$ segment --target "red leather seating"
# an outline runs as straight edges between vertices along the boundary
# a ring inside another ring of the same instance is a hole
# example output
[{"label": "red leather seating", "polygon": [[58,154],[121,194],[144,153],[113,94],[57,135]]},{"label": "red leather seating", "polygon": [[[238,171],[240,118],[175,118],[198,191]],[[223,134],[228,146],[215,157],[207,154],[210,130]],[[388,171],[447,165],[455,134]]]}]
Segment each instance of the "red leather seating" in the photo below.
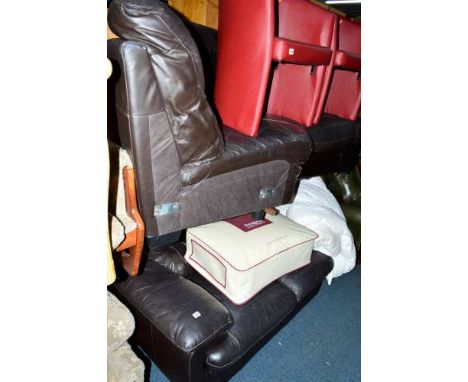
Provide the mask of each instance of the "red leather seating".
[{"label": "red leather seating", "polygon": [[355,121],[359,115],[361,99],[361,83],[360,79],[361,63],[361,28],[360,24],[344,18],[340,18],[339,25],[338,49],[335,54],[333,64],[334,68],[333,75],[324,111],[348,120]]},{"label": "red leather seating", "polygon": [[[332,55],[336,40],[338,19],[335,14],[306,0],[278,0],[278,25],[276,25],[275,0],[250,0],[248,7],[241,1],[221,0],[219,6],[219,23],[218,46],[215,92],[215,102],[224,125],[228,126],[250,136],[257,136],[261,119],[265,111],[265,99],[268,98],[267,112],[277,116],[289,118],[307,126],[317,123],[325,100],[323,88],[330,80]],[[278,62],[273,75],[270,94],[267,93],[271,78],[273,61]],[[275,36],[275,28],[279,32]]]},{"label": "red leather seating", "polygon": [[331,73],[330,60],[332,56],[332,52],[336,44],[337,22],[337,16],[331,12],[306,0],[283,0],[278,3],[279,25],[278,33],[280,37],[305,43],[316,50],[327,51],[329,59],[321,59],[318,54],[305,65],[295,65],[280,62],[275,68],[267,112],[269,114],[290,118],[306,126],[310,126],[317,123],[325,100],[323,89],[329,81]]}]

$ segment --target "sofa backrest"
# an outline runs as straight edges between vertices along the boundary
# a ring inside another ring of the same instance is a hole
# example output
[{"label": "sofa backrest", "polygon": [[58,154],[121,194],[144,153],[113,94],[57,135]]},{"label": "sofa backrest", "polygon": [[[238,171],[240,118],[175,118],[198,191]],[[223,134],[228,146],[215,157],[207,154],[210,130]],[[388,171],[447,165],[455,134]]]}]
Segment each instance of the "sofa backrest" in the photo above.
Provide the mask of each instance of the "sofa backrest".
[{"label": "sofa backrest", "polygon": [[[108,20],[109,26],[113,32],[123,39],[143,44],[148,55],[146,72],[151,70],[154,74],[145,86],[135,87],[128,96],[129,114],[141,116],[150,112],[154,115],[154,108],[147,103],[151,101],[148,95],[157,87],[163,102],[163,108],[169,122],[170,131],[166,133],[172,136],[182,165],[202,160],[212,159],[222,154],[224,150],[223,138],[215,117],[206,98],[204,77],[200,55],[194,40],[180,18],[165,4],[156,0],[114,0],[109,7]],[[141,70],[141,65],[128,64],[126,70]]]},{"label": "sofa backrest", "polygon": [[[348,19],[341,18],[339,24],[338,52],[341,57],[348,60],[335,60],[335,67],[325,108],[325,112],[331,114],[339,116],[345,119],[354,121],[358,118],[360,110],[361,98],[360,64],[361,52],[361,24]],[[356,65],[348,65],[352,63]]]},{"label": "sofa backrest", "polygon": [[325,94],[321,91],[329,83],[331,75],[331,61],[334,48],[336,44],[338,19],[336,14],[306,0],[251,0],[247,7],[243,2],[231,0],[220,0],[219,7],[218,51],[217,58],[215,92],[215,102],[224,124],[249,136],[257,136],[261,119],[266,112],[271,115],[288,118],[307,126],[317,124],[325,99]]},{"label": "sofa backrest", "polygon": [[[281,63],[276,66],[268,102],[268,113],[292,119],[308,126],[314,125],[318,122],[325,98],[322,91],[328,86],[332,70],[329,62],[324,65],[295,65],[288,63]],[[332,50],[335,49],[338,18],[336,14],[307,0],[283,0],[278,3],[278,37]]]}]

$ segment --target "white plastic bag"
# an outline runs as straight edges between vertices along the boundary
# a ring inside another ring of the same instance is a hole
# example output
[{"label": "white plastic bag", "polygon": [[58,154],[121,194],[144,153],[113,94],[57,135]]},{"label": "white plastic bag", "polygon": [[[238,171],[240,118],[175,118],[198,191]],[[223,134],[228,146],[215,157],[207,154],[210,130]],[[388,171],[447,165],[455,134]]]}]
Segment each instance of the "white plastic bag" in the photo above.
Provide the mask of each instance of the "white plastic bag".
[{"label": "white plastic bag", "polygon": [[356,259],[356,250],[354,244],[353,237],[347,225],[346,220],[340,206],[333,195],[327,188],[321,177],[313,177],[313,178],[301,180],[298,191],[293,203],[278,207],[279,212],[296,222],[316,232],[319,236],[315,241],[314,249],[327,255],[333,258],[334,262],[334,268],[327,276],[328,284],[331,284],[332,279],[350,271],[354,268]]}]

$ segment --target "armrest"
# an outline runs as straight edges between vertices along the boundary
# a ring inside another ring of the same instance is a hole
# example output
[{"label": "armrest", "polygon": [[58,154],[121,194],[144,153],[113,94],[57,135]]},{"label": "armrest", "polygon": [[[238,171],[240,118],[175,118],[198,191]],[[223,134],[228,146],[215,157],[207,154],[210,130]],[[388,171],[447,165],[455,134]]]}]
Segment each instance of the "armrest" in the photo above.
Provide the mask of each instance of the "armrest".
[{"label": "armrest", "polygon": [[[119,298],[128,301],[127,305],[132,311],[136,317],[135,313],[141,314],[149,324],[137,326],[137,330],[143,331],[147,334],[157,332],[176,348],[184,353],[190,353],[205,345],[232,326],[233,320],[232,314],[216,299],[201,287],[190,281],[169,271],[159,264],[149,261],[144,272],[136,278],[129,278],[123,282],[114,284]],[[161,351],[169,351],[160,347]]]},{"label": "armrest", "polygon": [[287,39],[275,37],[273,51],[273,60],[280,62],[285,62],[294,64],[311,65],[325,65],[329,64],[332,55],[332,51],[325,47],[307,44]]},{"label": "armrest", "polygon": [[337,51],[335,56],[335,60],[334,64],[337,68],[338,67],[351,70],[360,72],[361,70],[361,56],[359,55],[343,51]]}]

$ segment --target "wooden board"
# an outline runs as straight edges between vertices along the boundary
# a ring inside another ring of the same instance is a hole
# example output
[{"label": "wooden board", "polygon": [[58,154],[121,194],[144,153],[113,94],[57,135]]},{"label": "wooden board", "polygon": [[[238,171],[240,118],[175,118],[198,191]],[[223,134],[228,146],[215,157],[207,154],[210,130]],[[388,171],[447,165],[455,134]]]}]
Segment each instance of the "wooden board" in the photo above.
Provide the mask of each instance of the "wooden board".
[{"label": "wooden board", "polygon": [[216,29],[218,28],[218,0],[169,0],[169,5],[174,9],[183,15],[188,19],[193,22],[207,26]]}]

